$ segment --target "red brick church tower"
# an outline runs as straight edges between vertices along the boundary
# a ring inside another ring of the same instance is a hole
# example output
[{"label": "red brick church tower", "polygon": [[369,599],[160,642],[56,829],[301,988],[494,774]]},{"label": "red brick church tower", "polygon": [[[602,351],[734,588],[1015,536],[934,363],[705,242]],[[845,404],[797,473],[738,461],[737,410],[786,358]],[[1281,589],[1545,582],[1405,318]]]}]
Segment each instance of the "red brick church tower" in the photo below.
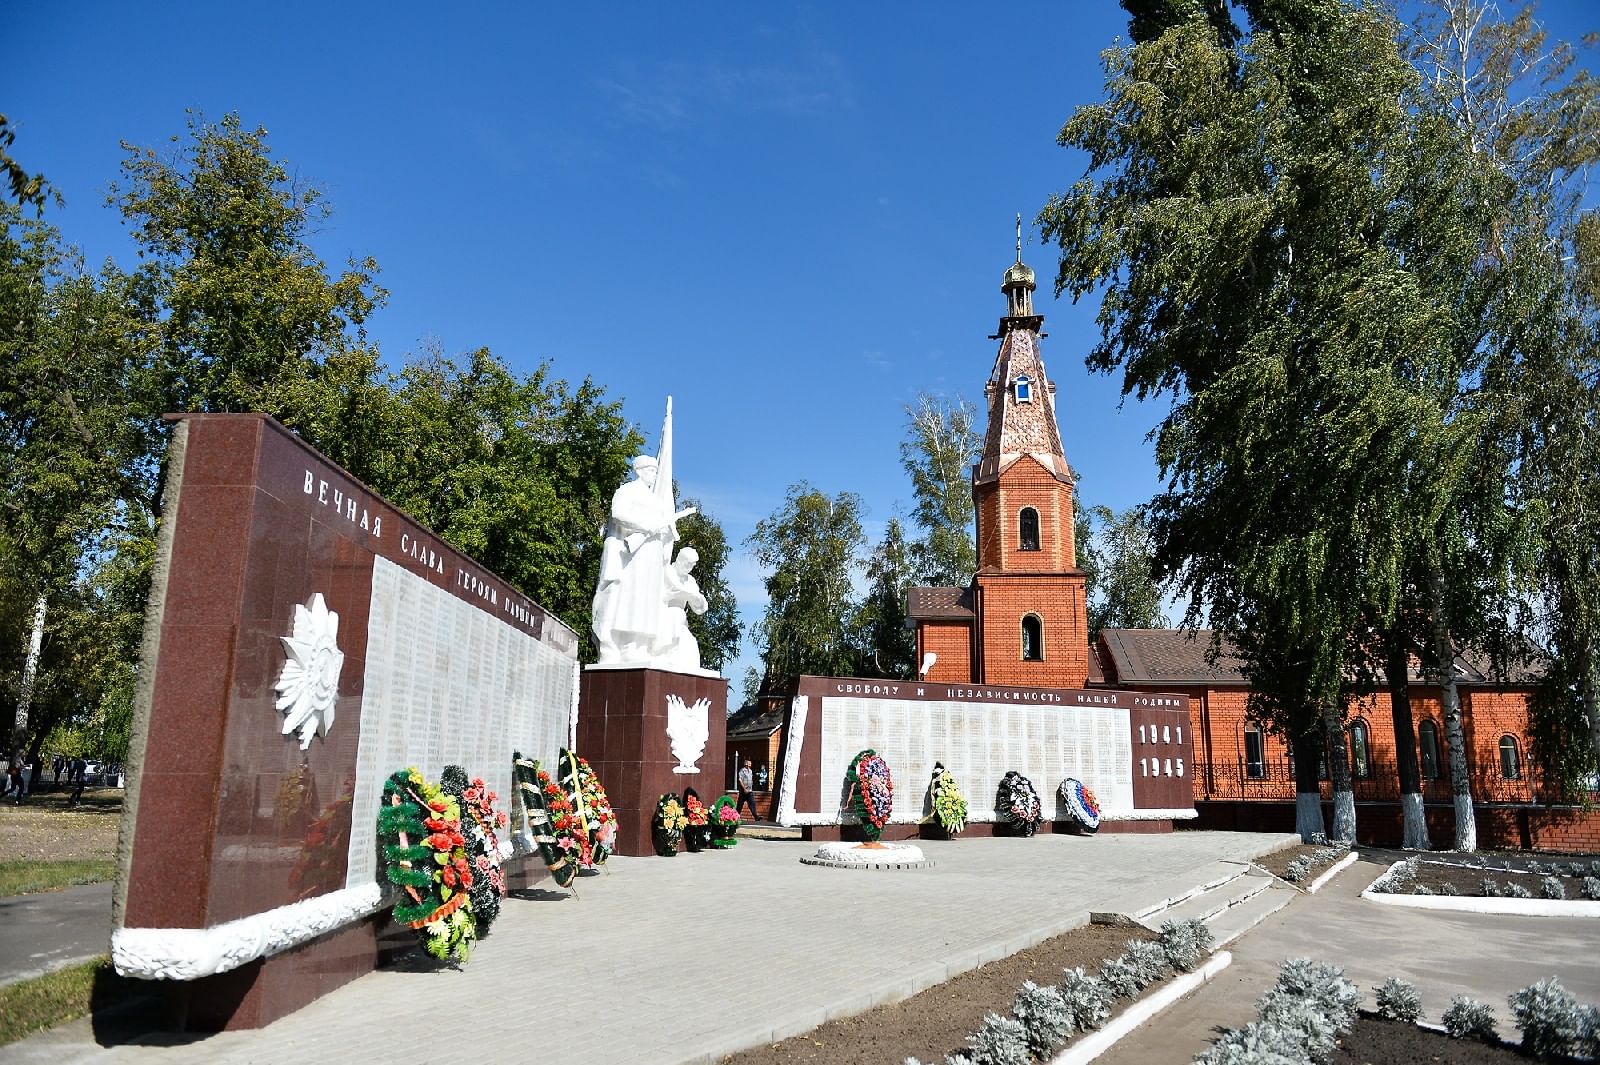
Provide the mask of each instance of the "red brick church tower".
[{"label": "red brick church tower", "polygon": [[908,614],[916,625],[918,662],[935,659],[926,669],[927,680],[1049,687],[1082,688],[1089,672],[1084,574],[1076,566],[1074,541],[1073,474],[1065,458],[1054,409],[1055,386],[1047,379],[1040,351],[1042,316],[1034,313],[1031,296],[1036,287],[1034,271],[1021,261],[1020,221],[1016,261],[1006,272],[1001,286],[1009,304],[995,337],[1001,344],[985,391],[988,419],[983,454],[971,477],[976,513],[977,572],[968,588],[912,588],[908,594]]}]

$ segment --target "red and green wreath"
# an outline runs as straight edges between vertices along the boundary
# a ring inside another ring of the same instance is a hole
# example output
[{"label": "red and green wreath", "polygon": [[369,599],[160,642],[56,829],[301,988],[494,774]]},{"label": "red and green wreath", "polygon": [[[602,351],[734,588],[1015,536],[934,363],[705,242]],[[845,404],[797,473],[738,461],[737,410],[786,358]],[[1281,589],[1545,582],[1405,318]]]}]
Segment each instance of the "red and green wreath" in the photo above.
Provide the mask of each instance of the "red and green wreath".
[{"label": "red and green wreath", "polygon": [[736,834],[740,824],[740,816],[734,800],[724,793],[715,800],[710,810],[709,819],[712,832],[711,844],[714,848],[721,849],[731,848],[737,844]]},{"label": "red and green wreath", "polygon": [[602,866],[612,852],[617,828],[617,820],[605,790],[587,760],[563,748],[558,757],[561,782],[569,802],[574,807],[586,838],[583,866]]},{"label": "red and green wreath", "polygon": [[435,785],[428,783],[414,767],[391,775],[386,781],[378,821],[387,878],[404,892],[393,911],[394,920],[418,931],[429,954],[442,960],[466,961],[477,932],[469,893],[473,883],[473,873],[467,856],[459,806]]},{"label": "red and green wreath", "polygon": [[499,913],[501,900],[507,893],[497,830],[507,828],[508,817],[493,807],[499,796],[489,790],[481,777],[469,780],[461,766],[447,765],[441,776],[441,788],[447,796],[456,800],[462,812],[462,832],[466,839],[468,855],[474,874],[471,894],[478,939],[486,936]]},{"label": "red and green wreath", "polygon": [[892,779],[888,765],[873,749],[867,749],[860,752],[852,761],[847,772],[848,801],[861,824],[864,833],[870,841],[878,841],[891,814],[893,793]]}]

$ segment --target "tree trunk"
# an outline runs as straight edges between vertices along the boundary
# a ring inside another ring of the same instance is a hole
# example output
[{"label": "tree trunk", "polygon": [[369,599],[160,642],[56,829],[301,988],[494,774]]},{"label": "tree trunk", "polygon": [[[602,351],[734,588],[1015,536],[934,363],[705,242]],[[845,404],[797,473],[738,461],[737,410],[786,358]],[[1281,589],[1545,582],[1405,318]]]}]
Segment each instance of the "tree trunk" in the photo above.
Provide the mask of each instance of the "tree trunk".
[{"label": "tree trunk", "polygon": [[31,631],[27,647],[19,690],[18,703],[10,746],[12,752],[21,752],[25,747],[28,735],[28,723],[32,692],[36,681],[38,662],[40,657],[47,603],[45,595],[41,593],[36,600]]},{"label": "tree trunk", "polygon": [[1584,667],[1581,685],[1581,694],[1589,728],[1591,740],[1594,751],[1594,764],[1600,768],[1600,666],[1592,656]]},{"label": "tree trunk", "polygon": [[1314,737],[1303,737],[1294,746],[1294,770],[1296,786],[1296,829],[1305,843],[1312,843],[1318,838],[1326,840],[1318,766],[1321,752],[1319,743],[1309,741]]},{"label": "tree trunk", "polygon": [[1409,699],[1407,640],[1398,626],[1388,634],[1386,672],[1390,692],[1403,823],[1403,845],[1405,849],[1430,850],[1431,844],[1426,824],[1416,744],[1413,715]]},{"label": "tree trunk", "polygon": [[1448,748],[1455,817],[1454,850],[1472,853],[1477,848],[1474,805],[1466,760],[1464,729],[1454,667],[1455,650],[1451,639],[1445,601],[1443,573],[1435,566],[1429,573],[1431,649],[1431,674],[1439,690]]},{"label": "tree trunk", "polygon": [[1333,793],[1333,824],[1330,838],[1335,841],[1354,842],[1356,837],[1356,816],[1344,730],[1335,700],[1329,698],[1323,704],[1322,721],[1327,737],[1329,770]]}]

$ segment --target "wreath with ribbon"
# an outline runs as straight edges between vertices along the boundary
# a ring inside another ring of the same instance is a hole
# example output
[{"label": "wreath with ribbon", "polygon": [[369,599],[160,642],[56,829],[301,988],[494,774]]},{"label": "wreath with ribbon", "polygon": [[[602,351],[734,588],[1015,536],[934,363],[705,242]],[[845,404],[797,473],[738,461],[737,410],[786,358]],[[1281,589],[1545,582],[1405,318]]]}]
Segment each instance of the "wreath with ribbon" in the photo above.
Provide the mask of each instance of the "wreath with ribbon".
[{"label": "wreath with ribbon", "polygon": [[573,852],[579,849],[571,807],[562,788],[543,771],[538,760],[525,759],[514,753],[514,775],[518,794],[531,836],[550,874],[559,887],[569,888],[578,873],[579,857]]},{"label": "wreath with ribbon", "polygon": [[968,804],[953,775],[941,763],[935,762],[930,787],[930,795],[932,810],[929,819],[935,820],[950,837],[958,835],[965,827],[968,816]]},{"label": "wreath with ribbon", "polygon": [[456,801],[461,812],[462,833],[466,840],[467,853],[474,875],[470,891],[478,938],[485,937],[500,911],[500,901],[507,891],[496,829],[504,829],[509,825],[506,813],[493,809],[498,796],[488,789],[482,777],[469,779],[461,766],[447,765],[441,773],[441,789]]},{"label": "wreath with ribbon", "polygon": [[848,787],[847,800],[862,826],[864,835],[872,842],[878,842],[892,811],[893,787],[891,774],[887,763],[871,748],[860,752],[852,761],[847,771],[846,782]]},{"label": "wreath with ribbon", "polygon": [[617,820],[607,794],[587,760],[563,747],[558,756],[560,782],[578,817],[586,840],[581,865],[591,867],[602,866],[613,851]]},{"label": "wreath with ribbon", "polygon": [[1029,779],[1015,771],[1007,771],[999,787],[998,802],[999,809],[1016,831],[1025,836],[1033,836],[1042,818],[1042,805],[1037,792]]},{"label": "wreath with ribbon", "polygon": [[740,824],[740,816],[734,800],[724,793],[713,804],[710,811],[709,819],[712,830],[712,847],[720,849],[731,848],[737,844],[736,834]]},{"label": "wreath with ribbon", "polygon": [[652,841],[657,855],[670,857],[676,856],[688,820],[684,807],[675,793],[664,793],[658,799],[652,823]]},{"label": "wreath with ribbon", "polygon": [[428,783],[414,767],[392,774],[386,781],[377,824],[388,880],[401,888],[403,895],[393,908],[394,920],[418,932],[428,953],[442,960],[467,961],[477,931],[470,895],[474,879],[461,826],[459,805],[436,785]]},{"label": "wreath with ribbon", "polygon": [[1065,778],[1059,788],[1059,794],[1071,818],[1084,833],[1093,834],[1099,829],[1101,817],[1101,809],[1097,798],[1089,788],[1076,778]]},{"label": "wreath with ribbon", "polygon": [[685,847],[692,852],[696,852],[711,844],[712,830],[710,823],[710,812],[703,803],[693,787],[687,787],[683,793],[683,802],[687,823],[684,833]]}]

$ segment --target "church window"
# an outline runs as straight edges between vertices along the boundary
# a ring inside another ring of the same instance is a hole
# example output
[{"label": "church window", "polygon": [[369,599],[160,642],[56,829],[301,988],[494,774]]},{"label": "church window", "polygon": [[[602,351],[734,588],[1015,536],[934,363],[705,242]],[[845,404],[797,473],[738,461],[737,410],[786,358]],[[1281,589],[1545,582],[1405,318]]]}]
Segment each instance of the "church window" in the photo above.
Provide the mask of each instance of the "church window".
[{"label": "church window", "polygon": [[1026,374],[1017,376],[1014,382],[1014,392],[1016,401],[1020,403],[1031,402],[1031,394],[1032,386],[1030,378]]},{"label": "church window", "polygon": [[1350,726],[1349,743],[1349,751],[1351,774],[1355,779],[1367,779],[1371,777],[1371,765],[1368,744],[1368,733],[1366,723],[1357,720]]},{"label": "church window", "polygon": [[1020,551],[1040,551],[1039,518],[1038,513],[1033,507],[1026,507],[1021,510],[1019,517],[1019,529]]},{"label": "church window", "polygon": [[1440,769],[1441,765],[1437,726],[1431,721],[1423,721],[1419,728],[1419,748],[1421,777],[1426,780],[1437,780],[1441,775]]},{"label": "church window", "polygon": [[1502,777],[1509,780],[1521,779],[1521,772],[1520,753],[1516,739],[1510,733],[1502,736],[1499,742],[1501,773]]},{"label": "church window", "polygon": [[1264,745],[1262,732],[1257,726],[1247,726],[1244,734],[1245,746],[1245,776],[1250,779],[1261,779],[1265,777]]},{"label": "church window", "polygon": [[1042,635],[1042,623],[1037,615],[1029,614],[1024,617],[1021,624],[1022,642],[1022,659],[1029,661],[1043,660]]}]

